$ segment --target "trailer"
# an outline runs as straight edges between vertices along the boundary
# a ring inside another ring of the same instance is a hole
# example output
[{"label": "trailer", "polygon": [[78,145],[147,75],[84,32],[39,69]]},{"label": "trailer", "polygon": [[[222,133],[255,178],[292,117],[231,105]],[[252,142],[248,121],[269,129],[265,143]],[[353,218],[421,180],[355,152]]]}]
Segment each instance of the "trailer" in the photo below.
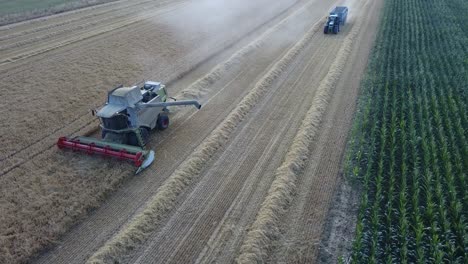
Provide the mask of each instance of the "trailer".
[{"label": "trailer", "polygon": [[336,6],[330,13],[328,17],[327,16],[327,21],[324,27],[324,34],[328,34],[331,33],[336,34],[340,31],[340,27],[345,25],[347,19],[348,11],[348,7],[344,6]]}]

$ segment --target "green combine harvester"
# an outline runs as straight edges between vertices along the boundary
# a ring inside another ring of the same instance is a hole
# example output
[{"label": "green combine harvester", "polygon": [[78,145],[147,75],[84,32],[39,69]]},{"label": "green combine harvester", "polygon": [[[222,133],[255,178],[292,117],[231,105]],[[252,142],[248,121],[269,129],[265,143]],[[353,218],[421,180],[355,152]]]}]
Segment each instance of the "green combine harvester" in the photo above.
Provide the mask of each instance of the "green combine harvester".
[{"label": "green combine harvester", "polygon": [[101,139],[80,136],[72,138],[64,137],[59,138],[57,145],[60,149],[66,148],[85,152],[89,154],[100,154],[106,156],[110,156],[132,161],[138,168],[137,173],[148,167],[154,160],[154,150],[147,150],[144,148],[149,139],[150,131],[156,128],[162,130],[166,129],[169,125],[168,106],[173,106],[194,105],[198,110],[202,107],[196,100],[176,101],[167,102],[168,96],[164,85],[158,82],[148,81],[142,86],[125,87],[120,86],[108,92],[107,100],[106,104],[96,111],[92,113],[100,119],[101,135]]}]

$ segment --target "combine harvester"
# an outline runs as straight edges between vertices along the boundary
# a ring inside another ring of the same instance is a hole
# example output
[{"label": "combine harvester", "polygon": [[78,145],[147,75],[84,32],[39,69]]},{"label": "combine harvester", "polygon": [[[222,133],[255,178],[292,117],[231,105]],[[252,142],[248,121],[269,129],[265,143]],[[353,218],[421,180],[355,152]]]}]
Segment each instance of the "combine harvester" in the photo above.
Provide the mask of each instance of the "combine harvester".
[{"label": "combine harvester", "polygon": [[346,23],[348,11],[348,7],[344,6],[337,6],[332,10],[327,18],[327,21],[324,28],[324,34],[327,34],[332,33],[337,34],[340,30],[340,26],[344,25]]},{"label": "combine harvester", "polygon": [[198,110],[202,107],[196,100],[176,101],[167,102],[168,96],[164,85],[158,82],[147,81],[143,86],[124,87],[120,86],[108,92],[107,100],[106,104],[99,109],[92,111],[93,115],[97,115],[100,119],[101,135],[102,139],[78,136],[73,138],[62,137],[58,139],[57,146],[61,149],[66,148],[78,151],[83,151],[91,155],[95,153],[107,156],[111,156],[132,161],[138,168],[136,174],[149,166],[154,160],[154,150],[145,150],[144,147],[149,139],[150,131],[156,128],[163,130],[169,126],[168,106],[194,105]]}]

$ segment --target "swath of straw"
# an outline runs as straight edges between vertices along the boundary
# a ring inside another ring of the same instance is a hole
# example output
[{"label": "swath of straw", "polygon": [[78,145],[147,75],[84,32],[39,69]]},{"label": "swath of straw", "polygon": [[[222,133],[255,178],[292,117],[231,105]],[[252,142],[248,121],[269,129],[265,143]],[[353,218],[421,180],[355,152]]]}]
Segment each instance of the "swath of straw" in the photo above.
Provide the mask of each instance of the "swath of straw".
[{"label": "swath of straw", "polygon": [[158,190],[156,195],[147,203],[146,208],[133,219],[127,226],[111,239],[88,259],[87,263],[113,263],[118,262],[131,252],[136,246],[144,243],[159,224],[164,215],[174,207],[176,199],[189,185],[195,177],[199,175],[204,166],[210,159],[218,149],[222,147],[236,127],[259,101],[268,89],[280,75],[294,60],[318,30],[322,22],[318,22],[306,33],[304,37],[279,60],[262,79],[258,81],[254,87],[230,114],[164,183]]},{"label": "swath of straw", "polygon": [[196,81],[187,88],[182,91],[181,92],[182,97],[188,99],[198,99],[202,97],[206,92],[208,87],[218,80],[228,71],[232,68],[242,63],[243,59],[247,57],[255,51],[264,46],[266,38],[283,25],[290,19],[295,16],[299,13],[304,11],[304,10],[308,5],[307,5],[297,10],[283,19],[275,26],[269,29],[263,33],[257,38],[252,42],[234,54],[225,62],[216,66],[211,72]]},{"label": "swath of straw", "polygon": [[340,77],[348,57],[351,52],[353,43],[361,26],[357,24],[346,38],[339,51],[337,56],[325,78],[320,84],[316,95],[313,100],[312,104],[295,137],[292,144],[287,153],[284,161],[280,167],[276,170],[274,180],[252,226],[247,234],[237,259],[237,263],[260,263],[264,262],[268,254],[269,245],[279,236],[279,225],[293,198],[293,194],[296,188],[296,179],[303,169],[310,152],[309,148],[315,137],[318,131],[324,114],[335,86]]}]

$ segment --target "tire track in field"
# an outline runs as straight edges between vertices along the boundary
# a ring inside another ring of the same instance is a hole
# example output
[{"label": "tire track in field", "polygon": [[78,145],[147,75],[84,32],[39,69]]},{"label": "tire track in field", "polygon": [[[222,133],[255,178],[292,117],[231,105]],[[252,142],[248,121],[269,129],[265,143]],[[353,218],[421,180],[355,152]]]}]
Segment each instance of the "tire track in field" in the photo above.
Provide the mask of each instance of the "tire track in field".
[{"label": "tire track in field", "polygon": [[[98,4],[75,9],[45,16],[39,17],[34,18],[13,23],[7,24],[0,26],[0,33],[8,32],[14,30],[18,32],[34,32],[34,28],[42,29],[56,25],[60,25],[65,24],[72,19],[75,19],[72,17],[78,17],[78,19],[84,16],[93,15],[105,14],[107,10],[115,10],[121,7],[127,7],[136,4],[147,2],[152,0],[136,0],[132,1],[126,0],[116,0],[118,1],[105,2]],[[10,33],[10,35],[17,35],[14,33]]]},{"label": "tire track in field", "polygon": [[[274,178],[273,175],[276,168],[280,166],[289,145],[295,135],[303,117],[310,106],[313,97],[317,90],[310,87],[314,84],[318,84],[322,78],[326,75],[328,68],[333,60],[335,55],[328,51],[339,47],[339,42],[328,40],[317,35],[311,42],[307,52],[300,57],[308,58],[293,70],[300,74],[291,73],[287,76],[288,82],[282,85],[288,87],[288,91],[294,89],[301,89],[301,96],[295,98],[295,105],[284,110],[284,111],[294,113],[294,123],[281,123],[281,126],[288,126],[290,131],[287,137],[282,137],[280,150],[276,150],[274,154],[251,162],[256,162],[255,169],[250,173],[251,175],[245,181],[241,190],[236,194],[237,196],[220,220],[202,252],[198,257],[196,263],[231,263],[235,258],[234,254],[239,248],[248,226],[252,223],[255,216]],[[298,109],[295,108],[296,104],[302,107]],[[278,127],[274,127],[269,130],[274,131]],[[261,164],[268,161],[268,165]],[[313,74],[306,74],[311,71]],[[264,135],[269,135],[269,133],[264,133]],[[268,166],[268,169],[263,168]]]},{"label": "tire track in field", "polygon": [[[257,185],[258,188],[249,189],[257,193],[266,193],[270,179],[266,177],[280,164],[285,153],[289,142],[295,134],[295,129],[300,125],[302,117],[309,106],[315,90],[302,84],[321,79],[326,73],[328,57],[333,57],[332,53],[323,52],[338,44],[322,38],[315,38],[308,45],[308,49],[312,46],[322,47],[305,54],[301,53],[301,57],[306,58],[304,63],[296,61],[283,76],[274,86],[245,122],[237,130],[235,138],[216,160],[215,164],[208,165],[209,170],[202,174],[200,182],[196,184],[195,190],[183,199],[183,203],[163,228],[154,235],[152,240],[145,244],[143,252],[137,252],[138,259],[128,262],[143,263],[187,263],[198,257],[203,258],[201,254],[203,248],[217,228],[218,223],[222,224],[231,205],[245,196],[253,195],[241,191],[247,185]],[[229,263],[233,260],[228,258],[229,252],[224,252],[223,260],[205,259],[202,263]],[[210,241],[210,249],[223,246],[226,242],[218,240],[216,242]],[[305,72],[313,68],[312,64],[320,67],[311,75],[306,76]],[[243,211],[250,210],[257,207],[244,204]],[[235,224],[235,230],[243,229],[241,225]],[[230,250],[236,250],[231,245]],[[299,76],[294,82],[290,81]],[[164,239],[171,236],[170,240]],[[258,182],[263,183],[259,187]]]},{"label": "tire track in field", "polygon": [[[171,75],[166,82],[167,86],[170,86],[171,83],[183,77],[192,71],[199,66],[217,55],[221,53],[225,49],[220,49],[215,52],[207,57],[199,59],[200,61],[184,69],[170,69],[176,73]],[[252,34],[256,31],[259,30],[267,24],[272,21],[277,17],[286,14],[291,11],[294,5],[288,8],[279,14],[243,35],[232,42],[225,45],[220,45],[226,49],[232,47],[235,43],[239,41],[245,37]],[[176,62],[183,62],[186,60],[182,59]],[[140,33],[145,34],[146,30]],[[81,114],[77,119],[82,118]],[[75,123],[75,120],[70,121]],[[88,115],[86,113],[82,115]]]},{"label": "tire track in field", "polygon": [[[366,6],[359,7],[371,15],[354,18],[363,20],[358,37],[360,44],[354,47],[344,71],[338,83],[332,100],[324,118],[323,128],[319,133],[310,158],[304,171],[298,181],[298,189],[297,194],[285,220],[290,225],[282,227],[283,234],[272,259],[279,263],[307,263],[311,262],[328,263],[337,263],[340,256],[346,257],[347,253],[342,252],[344,243],[351,247],[350,243],[340,236],[340,232],[329,234],[324,224],[336,221],[341,224],[339,229],[344,228],[341,222],[346,222],[347,229],[354,227],[352,217],[346,217],[335,219],[331,219],[328,212],[331,203],[337,203],[334,198],[334,192],[341,180],[342,156],[345,148],[348,132],[351,125],[356,102],[353,98],[358,98],[359,84],[364,72],[368,57],[376,35],[382,1],[372,1]],[[329,247],[324,249],[327,234],[335,238],[328,241]],[[320,259],[316,258],[320,250],[324,255]],[[343,216],[350,212],[344,211]]]},{"label": "tire track in field", "polygon": [[258,213],[256,218],[247,235],[241,248],[237,261],[240,263],[258,263],[267,259],[269,250],[273,241],[277,239],[279,234],[279,226],[282,218],[288,209],[293,197],[296,187],[296,179],[303,170],[307,159],[310,153],[310,146],[320,128],[322,117],[325,112],[335,85],[339,79],[341,73],[352,49],[354,41],[361,27],[361,21],[353,27],[343,43],[339,51],[336,59],[331,67],[329,72],[320,85],[311,107],[308,112],[286,156],[285,160],[275,173],[275,179]]},{"label": "tire track in field", "polygon": [[[24,32],[16,32],[21,36],[7,38],[3,36],[3,40],[0,40],[0,51],[4,51],[3,56],[8,57],[8,54],[19,53],[23,50],[28,50],[33,49],[34,45],[38,45],[41,41],[49,43],[61,42],[60,39],[70,38],[70,34],[75,35],[83,34],[87,31],[118,23],[119,21],[123,21],[127,18],[138,17],[142,14],[146,13],[149,9],[153,10],[177,4],[182,4],[188,0],[179,0],[177,1],[163,1],[141,7],[139,5],[147,4],[148,2],[139,3],[135,4],[131,4],[127,7],[121,7],[111,10],[107,10],[104,14],[110,13],[109,15],[102,17],[99,15],[87,15],[81,18],[73,19],[65,23],[63,28],[59,26],[55,26],[41,30],[42,29],[35,29],[27,34],[21,34]],[[26,47],[22,46],[29,45]]]},{"label": "tire track in field", "polygon": [[[94,18],[100,16],[119,11],[123,9],[143,5],[153,0],[148,1],[139,1],[135,3],[137,1],[115,2],[110,2],[106,4],[97,5],[70,11],[58,14],[31,20],[27,20],[19,23],[11,24],[4,26],[0,26],[0,33],[3,33],[0,37],[0,43],[4,41],[30,34],[38,33],[42,31],[46,31],[68,25],[76,22]],[[105,19],[109,17],[104,17],[101,19]],[[60,19],[66,19],[61,22]],[[43,25],[34,25],[43,23]],[[26,27],[23,30],[22,27]]]},{"label": "tire track in field", "polygon": [[184,162],[168,179],[158,190],[156,194],[148,203],[145,209],[133,219],[125,229],[121,231],[109,241],[88,260],[88,263],[103,263],[117,261],[128,255],[134,247],[144,242],[158,224],[164,214],[165,214],[174,206],[176,198],[188,187],[193,179],[200,173],[204,166],[216,152],[219,149],[225,144],[229,137],[236,127],[254,107],[272,84],[286,69],[294,60],[310,39],[319,30],[320,21],[308,32],[302,40],[289,50],[255,86],[229,115],[208,137]]},{"label": "tire track in field", "polygon": [[[125,179],[125,188],[121,188],[111,196],[107,200],[98,210],[90,215],[88,219],[79,224],[63,237],[60,247],[54,248],[39,258],[38,263],[82,263],[110,237],[120,229],[157,190],[165,180],[179,165],[230,112],[244,96],[256,81],[269,67],[292,43],[288,41],[286,45],[279,45],[274,40],[284,33],[275,33],[275,36],[266,40],[270,47],[256,49],[256,53],[246,57],[249,59],[241,65],[229,68],[229,72],[223,78],[212,85],[214,89],[210,90],[208,97],[212,98],[213,93],[217,94],[211,103],[205,105],[202,111],[197,111],[191,120],[174,119],[173,128],[162,133],[157,133],[149,147],[157,150],[156,162],[152,167],[136,177],[130,177],[128,167],[124,164],[120,165],[120,173],[113,169],[108,171],[106,175],[94,176],[104,163],[110,166],[114,161],[101,161],[83,156],[78,156],[71,153],[56,153],[50,158],[59,160],[70,159],[67,163],[72,171],[78,170],[77,177],[84,174],[88,177],[108,179],[111,174],[114,181],[121,182]],[[281,32],[291,32],[290,25],[297,29],[297,37],[301,36],[304,29],[302,25],[299,29],[296,19],[283,28]],[[218,83],[222,85],[231,80],[231,75],[238,80],[224,90],[219,90]],[[86,173],[81,172],[82,168],[78,163],[85,164]],[[188,76],[188,80],[194,80],[193,76]],[[207,98],[204,94],[202,101]],[[273,51],[270,46],[276,47]],[[306,16],[302,15],[300,21]],[[243,75],[242,70],[247,70]],[[183,119],[187,115],[181,115]],[[173,136],[168,137],[168,133]],[[204,70],[199,73],[207,72]],[[198,76],[197,72],[194,76]]]},{"label": "tire track in field", "polygon": [[126,27],[144,20],[150,19],[159,16],[164,13],[170,12],[174,9],[184,4],[185,3],[177,3],[177,4],[166,7],[166,10],[150,11],[144,13],[135,18],[129,18],[115,23],[111,23],[107,25],[94,27],[93,30],[85,32],[76,36],[71,37],[63,40],[54,40],[44,43],[38,47],[32,49],[28,48],[6,54],[3,59],[0,59],[0,67],[10,63],[15,62],[22,60],[38,55],[72,44],[112,31]]}]

